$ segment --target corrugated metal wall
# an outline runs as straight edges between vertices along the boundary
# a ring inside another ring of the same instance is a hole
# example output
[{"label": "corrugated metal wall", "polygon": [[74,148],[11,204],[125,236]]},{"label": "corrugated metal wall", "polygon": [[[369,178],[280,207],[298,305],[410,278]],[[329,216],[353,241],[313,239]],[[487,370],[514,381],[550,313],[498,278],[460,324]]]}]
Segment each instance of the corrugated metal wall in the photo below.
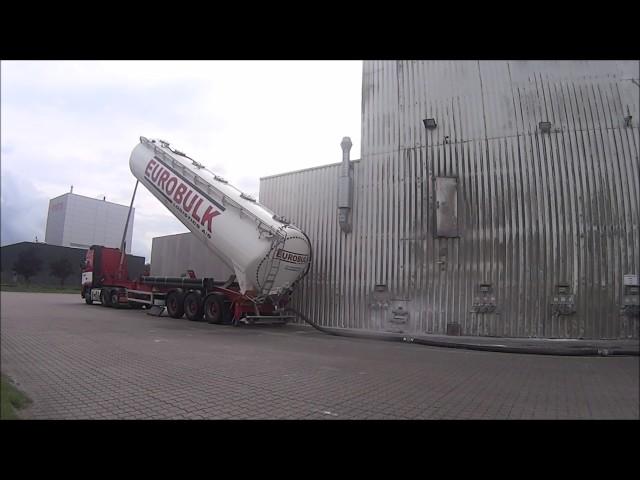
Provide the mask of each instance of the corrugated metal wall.
[{"label": "corrugated metal wall", "polygon": [[[366,61],[363,68],[362,111],[362,160],[354,163],[353,233],[344,235],[338,227],[336,198],[339,164],[261,179],[260,202],[302,227],[313,242],[315,257],[313,267],[296,300],[303,310],[324,325],[422,333],[447,334],[447,324],[459,324],[460,334],[519,337],[591,338],[638,337],[638,318],[621,314],[624,275],[640,273],[638,81],[639,62],[535,61]],[[458,177],[458,238],[435,238],[435,177]],[[551,305],[558,285],[565,284],[574,296],[576,313],[554,316]],[[475,306],[480,284],[490,284],[496,310],[483,314]],[[401,307],[410,313],[406,322],[394,323],[393,311]],[[424,118],[435,118],[437,129],[425,129]],[[551,132],[540,132],[539,122],[551,122]],[[388,293],[373,291],[380,284],[387,285]],[[340,158],[339,139],[336,139],[336,161]]]},{"label": "corrugated metal wall", "polygon": [[209,277],[219,280],[226,280],[235,272],[225,264],[225,260],[210,250],[197,238],[190,232],[186,233],[156,237],[152,241],[150,274],[154,276],[180,276],[192,269],[198,277]]}]

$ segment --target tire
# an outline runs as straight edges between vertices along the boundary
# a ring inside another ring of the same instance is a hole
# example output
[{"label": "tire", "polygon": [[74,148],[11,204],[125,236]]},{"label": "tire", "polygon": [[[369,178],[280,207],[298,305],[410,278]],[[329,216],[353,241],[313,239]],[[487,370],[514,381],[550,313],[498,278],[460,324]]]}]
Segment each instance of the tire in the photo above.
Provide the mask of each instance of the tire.
[{"label": "tire", "polygon": [[203,316],[203,303],[201,293],[194,291],[187,294],[184,299],[184,309],[185,315],[189,321],[201,321]]},{"label": "tire", "polygon": [[119,290],[118,289],[114,289],[110,291],[109,296],[109,306],[113,308],[120,308],[120,305],[118,299],[119,294]]},{"label": "tire", "polygon": [[185,312],[184,305],[184,298],[181,292],[177,291],[174,291],[169,293],[166,299],[166,303],[167,313],[173,318],[182,318]]},{"label": "tire", "polygon": [[211,294],[205,298],[203,309],[204,309],[204,316],[206,321],[211,324],[219,324],[223,322],[225,316],[224,307],[225,309],[224,300],[224,296],[217,294]]},{"label": "tire", "polygon": [[88,289],[88,288],[84,290],[84,297],[86,304],[91,305],[93,305],[93,301],[91,297],[91,289]]},{"label": "tire", "polygon": [[110,289],[106,289],[104,287],[101,291],[100,295],[101,305],[104,307],[109,307],[111,306],[110,301],[111,293]]}]

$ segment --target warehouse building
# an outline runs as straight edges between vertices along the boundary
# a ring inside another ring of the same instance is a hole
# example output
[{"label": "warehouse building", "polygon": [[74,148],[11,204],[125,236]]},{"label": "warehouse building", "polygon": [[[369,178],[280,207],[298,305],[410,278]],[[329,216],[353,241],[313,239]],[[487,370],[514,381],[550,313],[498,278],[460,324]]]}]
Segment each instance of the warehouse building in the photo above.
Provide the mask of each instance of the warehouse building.
[{"label": "warehouse building", "polygon": [[562,338],[638,338],[638,275],[640,268],[639,187],[639,61],[365,61],[363,66],[361,159],[261,178],[260,202],[305,230],[313,244],[313,266],[294,299],[295,306],[321,325],[421,334]]},{"label": "warehouse building", "polygon": [[[46,227],[45,244],[88,249],[91,245],[102,245],[107,247],[120,248],[129,210],[128,206],[118,204],[101,199],[96,199],[74,194],[72,187],[70,192],[50,200]],[[131,249],[135,208],[133,208],[130,215],[126,238],[125,252],[130,253]]]}]

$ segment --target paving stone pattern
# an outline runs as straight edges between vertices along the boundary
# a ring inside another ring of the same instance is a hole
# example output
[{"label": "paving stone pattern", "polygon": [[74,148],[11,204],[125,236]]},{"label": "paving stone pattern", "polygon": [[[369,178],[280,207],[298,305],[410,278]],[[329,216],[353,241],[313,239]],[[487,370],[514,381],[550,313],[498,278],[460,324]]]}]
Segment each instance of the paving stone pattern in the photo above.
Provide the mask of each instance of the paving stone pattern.
[{"label": "paving stone pattern", "polygon": [[639,357],[560,357],[495,353],[431,347],[329,336],[301,326],[236,328],[148,315],[142,310],[118,310],[86,305],[79,295],[1,292],[1,348],[2,372],[11,376],[34,401],[20,416],[33,419],[502,419],[639,419]]}]

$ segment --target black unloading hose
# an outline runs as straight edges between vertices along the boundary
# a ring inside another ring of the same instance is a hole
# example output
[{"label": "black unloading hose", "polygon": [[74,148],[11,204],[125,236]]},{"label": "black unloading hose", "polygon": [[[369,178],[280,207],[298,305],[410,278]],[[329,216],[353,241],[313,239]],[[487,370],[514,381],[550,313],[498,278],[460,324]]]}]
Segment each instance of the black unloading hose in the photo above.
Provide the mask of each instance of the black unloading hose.
[{"label": "black unloading hose", "polygon": [[409,343],[430,346],[494,352],[564,356],[638,356],[640,351],[626,348],[600,348],[596,346],[562,347],[548,347],[538,348],[526,346],[488,345],[447,342],[413,337],[408,335],[388,334],[375,334],[359,333],[337,328],[330,328],[319,326],[305,315],[290,306],[284,310],[293,313],[320,332],[331,335],[365,339],[369,339],[405,343]]}]

